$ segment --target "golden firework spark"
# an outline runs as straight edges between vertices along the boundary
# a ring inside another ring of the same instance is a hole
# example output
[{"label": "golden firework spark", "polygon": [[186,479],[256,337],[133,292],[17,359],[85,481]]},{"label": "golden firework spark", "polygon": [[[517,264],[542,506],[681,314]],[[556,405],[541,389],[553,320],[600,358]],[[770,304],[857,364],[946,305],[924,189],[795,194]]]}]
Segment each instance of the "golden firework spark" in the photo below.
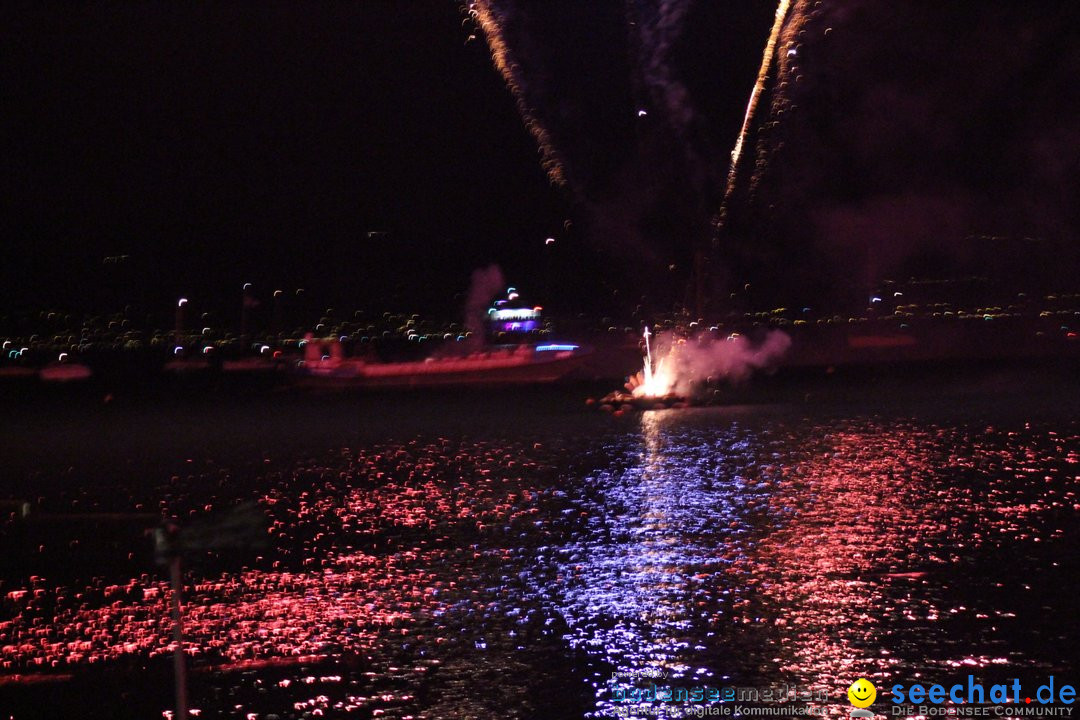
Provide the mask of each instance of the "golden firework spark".
[{"label": "golden firework spark", "polygon": [[[776,55],[777,68],[771,104],[770,113],[774,126],[787,111],[794,109],[789,94],[792,73],[797,69],[798,58],[798,39],[809,17],[808,8],[811,4],[810,0],[796,0],[783,27],[778,43],[779,51]],[[759,136],[755,169],[750,181],[750,192],[754,191],[767,164],[770,151],[776,148],[769,145],[767,132]],[[820,0],[814,0],[814,5],[820,4]]]},{"label": "golden firework spark", "polygon": [[566,184],[566,175],[563,163],[555,147],[550,133],[529,107],[524,91],[520,67],[509,48],[502,29],[505,19],[489,0],[474,0],[466,6],[468,15],[475,21],[484,34],[491,52],[494,64],[514,98],[516,106],[526,127],[537,142],[541,155],[541,164],[553,183],[560,186]]},{"label": "golden firework spark", "polygon": [[731,162],[720,212],[721,222],[726,215],[727,204],[734,189],[737,173],[747,135],[756,112],[759,99],[764,89],[772,65],[777,43],[789,11],[791,0],[780,0],[776,11],[773,25],[764,51],[761,65],[748,102],[746,113],[731,156]]}]

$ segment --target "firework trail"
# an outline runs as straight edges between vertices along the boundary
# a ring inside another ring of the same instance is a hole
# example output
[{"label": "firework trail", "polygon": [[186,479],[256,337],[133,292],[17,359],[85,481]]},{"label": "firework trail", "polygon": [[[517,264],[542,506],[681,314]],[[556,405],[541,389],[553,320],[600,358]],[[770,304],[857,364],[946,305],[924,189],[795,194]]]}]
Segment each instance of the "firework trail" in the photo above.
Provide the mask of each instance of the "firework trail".
[{"label": "firework trail", "polygon": [[530,108],[527,99],[521,68],[513,55],[505,38],[504,29],[507,23],[507,13],[497,8],[493,0],[473,0],[465,6],[468,16],[474,20],[484,34],[491,52],[494,64],[514,98],[519,113],[526,127],[537,142],[541,155],[541,163],[552,183],[562,186],[567,182],[565,165],[555,147],[551,134]]},{"label": "firework trail", "polygon": [[780,0],[776,11],[773,25],[764,51],[761,65],[748,102],[746,113],[731,156],[731,162],[720,211],[720,220],[722,224],[726,215],[727,205],[734,188],[745,142],[755,115],[759,99],[764,90],[775,55],[777,43],[786,20],[791,3],[791,0]]},{"label": "firework trail", "polygon": [[[777,71],[771,98],[770,116],[777,122],[792,106],[788,91],[792,81],[792,75],[796,74],[796,80],[801,79],[797,74],[798,66],[798,39],[809,17],[807,9],[811,0],[796,0],[788,14],[788,18],[781,32],[777,57]],[[769,149],[766,133],[762,133],[759,138],[755,168],[750,180],[750,191],[752,194],[760,180],[761,174],[767,164]],[[813,5],[821,5],[820,0],[814,0]]]}]

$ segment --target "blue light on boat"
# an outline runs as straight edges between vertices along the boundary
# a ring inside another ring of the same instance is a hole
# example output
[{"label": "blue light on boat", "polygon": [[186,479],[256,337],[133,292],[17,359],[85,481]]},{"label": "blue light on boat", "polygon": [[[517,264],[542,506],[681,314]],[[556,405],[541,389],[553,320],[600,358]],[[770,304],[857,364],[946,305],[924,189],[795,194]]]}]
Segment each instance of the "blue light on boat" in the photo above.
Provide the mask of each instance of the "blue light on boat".
[{"label": "blue light on boat", "polygon": [[579,345],[569,344],[549,344],[545,345],[539,345],[534,349],[539,352],[550,351],[570,351],[578,349]]}]

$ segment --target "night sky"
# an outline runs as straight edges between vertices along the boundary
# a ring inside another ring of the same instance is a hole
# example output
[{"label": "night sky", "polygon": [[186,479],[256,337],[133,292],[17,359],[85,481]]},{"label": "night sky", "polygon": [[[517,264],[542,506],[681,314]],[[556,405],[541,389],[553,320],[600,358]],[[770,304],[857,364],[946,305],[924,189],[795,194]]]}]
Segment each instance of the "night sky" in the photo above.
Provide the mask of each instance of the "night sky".
[{"label": "night sky", "polygon": [[[424,2],[32,5],[2,10],[2,228],[6,250],[0,299],[5,306],[117,309],[128,303],[168,308],[179,294],[228,305],[250,281],[260,296],[304,286],[315,302],[392,309],[442,309],[452,316],[472,269],[494,262],[535,300],[563,307],[671,302],[684,296],[693,247],[711,237],[731,150],[776,8],[760,1],[496,2],[524,82],[523,101],[550,131],[567,171],[567,183],[554,187],[479,29],[452,0]],[[763,112],[750,139],[769,159],[753,192],[739,191],[727,253],[734,274],[760,272],[783,279],[785,258],[798,256],[803,287],[813,290],[858,266],[860,278],[896,271],[915,255],[925,267],[972,252],[951,252],[969,234],[1039,235],[1073,247],[1078,223],[1077,13],[1067,2],[985,3],[974,14],[967,3],[905,6],[862,0],[817,5],[799,37],[805,61],[791,110],[779,118]]]},{"label": "night sky", "polygon": [[[126,3],[83,7],[44,4],[6,14],[2,69],[4,170],[5,299],[37,303],[169,302],[180,294],[236,295],[245,281],[262,290],[302,287],[329,302],[365,303],[380,293],[399,292],[405,310],[412,292],[444,302],[467,285],[469,270],[492,260],[522,272],[543,253],[545,236],[563,227],[566,208],[536,162],[536,152],[482,42],[470,42],[455,3],[216,4]],[[105,256],[130,255],[121,265],[103,265]]]},{"label": "night sky", "polygon": [[772,267],[774,284],[817,289],[812,294],[860,297],[880,278],[985,276],[996,285],[1030,293],[1077,289],[1080,169],[1080,13],[1074,2],[891,3],[879,0],[819,4],[803,24],[787,93],[788,108],[767,138],[768,162],[741,235],[757,264]]}]

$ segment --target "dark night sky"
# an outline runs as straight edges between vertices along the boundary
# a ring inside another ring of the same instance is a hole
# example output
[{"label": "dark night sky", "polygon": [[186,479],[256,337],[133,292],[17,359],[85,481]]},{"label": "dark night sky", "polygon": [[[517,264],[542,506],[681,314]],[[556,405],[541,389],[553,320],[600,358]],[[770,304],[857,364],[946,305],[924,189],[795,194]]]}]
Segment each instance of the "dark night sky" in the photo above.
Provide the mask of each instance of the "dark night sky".
[{"label": "dark night sky", "polygon": [[[2,10],[0,147],[3,163],[0,220],[6,249],[0,305],[114,308],[128,302],[165,307],[180,293],[231,304],[245,281],[262,293],[302,286],[322,302],[408,310],[455,305],[472,269],[493,261],[502,264],[509,280],[546,303],[634,302],[636,292],[670,300],[685,286],[691,247],[706,234],[775,6],[759,1],[498,2],[508,13],[507,36],[527,79],[526,99],[554,135],[572,182],[553,188],[485,44],[454,0],[374,1],[349,3],[122,3],[79,5],[38,3]],[[924,250],[929,238],[998,230],[1076,237],[1076,12],[1063,2],[985,3],[975,15],[962,3],[892,9],[878,0],[827,4],[807,25],[800,114],[784,117],[777,150],[754,202],[781,241],[741,228],[759,263],[782,267],[776,256],[799,244],[824,249],[807,264],[820,274],[836,257],[852,255],[848,234],[872,235],[875,247]],[[626,7],[644,24],[661,8],[683,8],[682,29],[672,43],[630,32]],[[919,239],[880,229],[915,225]],[[104,256],[130,254],[121,265],[103,265]],[[830,46],[820,41],[826,25],[837,27]],[[1008,222],[985,221],[989,207]]]},{"label": "dark night sky", "polygon": [[[617,249],[619,238],[597,241],[578,192],[550,185],[508,90],[492,66],[487,46],[452,0],[422,2],[182,4],[175,3],[39,4],[5,11],[2,64],[3,228],[7,249],[1,298],[6,305],[114,308],[130,301],[163,306],[182,293],[225,302],[248,280],[262,291],[303,286],[315,297],[350,305],[386,303],[402,309],[456,303],[472,269],[496,260],[511,280],[549,302],[591,301],[620,277],[596,272]],[[588,124],[570,150],[595,160],[598,180],[608,183],[625,157],[632,156],[635,119],[621,2],[593,12],[580,3],[543,4],[533,42],[546,47],[563,108]],[[730,137],[738,121],[772,11],[746,2],[744,16],[706,60],[733,66],[708,89],[727,95],[720,118]],[[104,256],[130,254],[122,266],[102,265]],[[369,240],[370,230],[390,231]]]},{"label": "dark night sky", "polygon": [[[69,303],[79,297],[110,302],[114,295],[85,285],[105,278],[119,300],[157,302],[182,294],[224,294],[251,280],[263,289],[303,286],[330,302],[368,301],[365,285],[387,292],[386,276],[395,276],[403,293],[423,293],[431,281],[444,303],[468,281],[468,270],[494,259],[520,271],[542,251],[544,236],[562,227],[566,209],[536,163],[536,152],[482,42],[470,42],[454,2],[285,3],[239,4],[119,3],[82,6],[44,4],[5,14],[3,77],[3,221],[7,254],[3,295],[11,300]],[[103,256],[130,253],[129,267],[102,268]],[[369,230],[389,231],[389,236],[366,237]],[[513,241],[522,246],[508,253],[503,246]]]}]

